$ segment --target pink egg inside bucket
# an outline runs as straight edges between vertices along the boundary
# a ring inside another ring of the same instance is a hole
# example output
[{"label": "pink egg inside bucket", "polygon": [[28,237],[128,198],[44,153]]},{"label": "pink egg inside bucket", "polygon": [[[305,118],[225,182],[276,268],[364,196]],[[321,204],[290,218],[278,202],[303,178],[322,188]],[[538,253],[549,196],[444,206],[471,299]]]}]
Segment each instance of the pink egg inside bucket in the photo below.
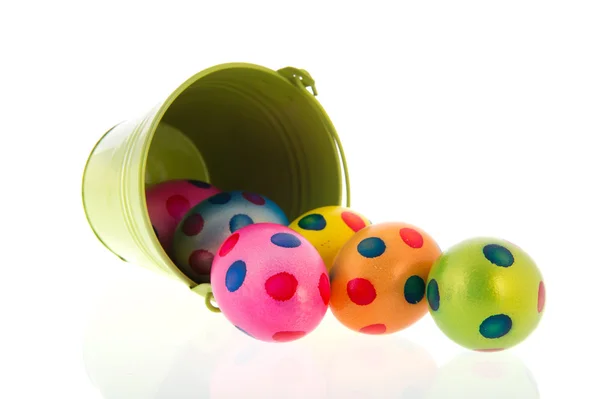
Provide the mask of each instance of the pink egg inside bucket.
[{"label": "pink egg inside bucket", "polygon": [[148,188],[146,191],[146,199],[148,212],[154,231],[165,251],[170,252],[174,233],[178,225],[181,220],[191,208],[208,198],[220,192],[217,188],[205,182],[194,180],[174,180],[161,183]]}]

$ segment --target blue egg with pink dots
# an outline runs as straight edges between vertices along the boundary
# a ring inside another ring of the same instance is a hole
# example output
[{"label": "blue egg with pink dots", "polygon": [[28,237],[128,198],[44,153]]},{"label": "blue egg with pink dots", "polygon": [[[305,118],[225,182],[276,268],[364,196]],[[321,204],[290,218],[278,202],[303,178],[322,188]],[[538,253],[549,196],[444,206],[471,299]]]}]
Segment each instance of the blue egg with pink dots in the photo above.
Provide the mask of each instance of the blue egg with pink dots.
[{"label": "blue egg with pink dots", "polygon": [[[215,253],[226,238],[236,231],[252,224],[261,223],[271,223],[288,226],[289,222],[288,218],[279,206],[267,197],[254,193],[242,191],[231,191],[216,194],[203,201],[188,211],[179,224],[174,235],[171,255],[178,268],[193,281],[199,284],[210,282],[210,274],[213,260]],[[285,242],[286,246],[295,244],[290,242]],[[232,275],[232,281],[237,279]]]}]

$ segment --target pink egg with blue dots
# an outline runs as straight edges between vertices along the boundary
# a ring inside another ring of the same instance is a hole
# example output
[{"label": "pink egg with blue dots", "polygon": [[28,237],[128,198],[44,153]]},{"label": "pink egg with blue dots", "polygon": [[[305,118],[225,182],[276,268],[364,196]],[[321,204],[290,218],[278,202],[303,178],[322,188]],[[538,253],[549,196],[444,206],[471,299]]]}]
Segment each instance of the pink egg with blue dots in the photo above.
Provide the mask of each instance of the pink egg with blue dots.
[{"label": "pink egg with blue dots", "polygon": [[220,247],[214,259],[211,274],[211,286],[215,300],[222,313],[234,326],[247,335],[256,339],[269,342],[285,342],[300,339],[315,329],[321,322],[327,311],[330,297],[330,283],[325,264],[316,248],[302,236],[286,226],[269,223],[258,223],[243,228],[228,237]]},{"label": "pink egg with blue dots", "polygon": [[180,221],[192,207],[210,197],[220,192],[220,190],[208,183],[196,180],[173,180],[157,184],[150,187],[146,190],[146,200],[148,213],[154,232],[165,250],[169,252],[171,248],[174,233]]},{"label": "pink egg with blue dots", "polygon": [[181,221],[175,232],[173,242],[173,259],[178,268],[192,280],[199,284],[210,282],[210,275],[213,259],[216,252],[225,239],[238,230],[251,224],[268,222],[287,226],[289,222],[287,217],[280,207],[267,197],[254,193],[239,191],[218,193],[192,208]]}]

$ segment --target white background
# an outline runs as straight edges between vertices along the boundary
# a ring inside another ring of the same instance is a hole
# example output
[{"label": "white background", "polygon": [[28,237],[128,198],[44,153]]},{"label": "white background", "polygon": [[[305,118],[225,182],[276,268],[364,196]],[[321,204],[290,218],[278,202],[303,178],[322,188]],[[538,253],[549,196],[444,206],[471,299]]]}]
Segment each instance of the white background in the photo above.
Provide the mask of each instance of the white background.
[{"label": "white background", "polygon": [[[597,379],[599,254],[598,134],[600,127],[600,8],[596,1],[478,1],[364,2],[83,1],[2,1],[0,8],[1,211],[0,346],[0,398],[127,398],[326,397],[417,397],[430,383],[462,395],[438,397],[534,397],[534,380],[542,398],[598,397]],[[289,65],[307,69],[316,80],[320,98],[342,137],[351,170],[354,208],[375,221],[399,220],[414,223],[431,233],[444,248],[471,236],[494,235],[519,243],[538,262],[546,281],[548,297],[545,318],[529,339],[503,356],[474,358],[449,341],[427,316],[409,329],[390,337],[354,337],[328,316],[314,335],[290,345],[260,345],[233,331],[223,319],[204,311],[201,300],[176,283],[116,259],[96,241],[84,220],[80,197],[81,172],[90,149],[104,131],[158,103],[189,76],[212,65],[233,61],[253,62],[275,69]]]}]

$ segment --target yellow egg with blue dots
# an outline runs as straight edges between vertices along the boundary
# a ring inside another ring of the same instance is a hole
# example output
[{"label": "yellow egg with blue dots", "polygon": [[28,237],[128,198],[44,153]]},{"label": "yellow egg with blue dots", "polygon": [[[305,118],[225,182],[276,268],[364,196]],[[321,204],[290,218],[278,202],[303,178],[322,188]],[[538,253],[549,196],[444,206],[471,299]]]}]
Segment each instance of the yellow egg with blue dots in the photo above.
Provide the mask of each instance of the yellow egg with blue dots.
[{"label": "yellow egg with blue dots", "polygon": [[518,246],[505,240],[493,238],[473,238],[462,242],[444,251],[431,268],[428,278],[426,293],[430,313],[437,325],[451,340],[468,349],[487,352],[507,349],[524,341],[537,327],[543,315],[546,296],[545,285],[540,270],[532,258]]},{"label": "yellow egg with blue dots", "polygon": [[310,211],[303,214],[293,221],[289,226],[293,230],[305,237],[318,251],[324,261],[328,271],[331,269],[334,259],[344,244],[357,232],[372,223],[366,217],[350,209],[339,206],[325,206]]}]

